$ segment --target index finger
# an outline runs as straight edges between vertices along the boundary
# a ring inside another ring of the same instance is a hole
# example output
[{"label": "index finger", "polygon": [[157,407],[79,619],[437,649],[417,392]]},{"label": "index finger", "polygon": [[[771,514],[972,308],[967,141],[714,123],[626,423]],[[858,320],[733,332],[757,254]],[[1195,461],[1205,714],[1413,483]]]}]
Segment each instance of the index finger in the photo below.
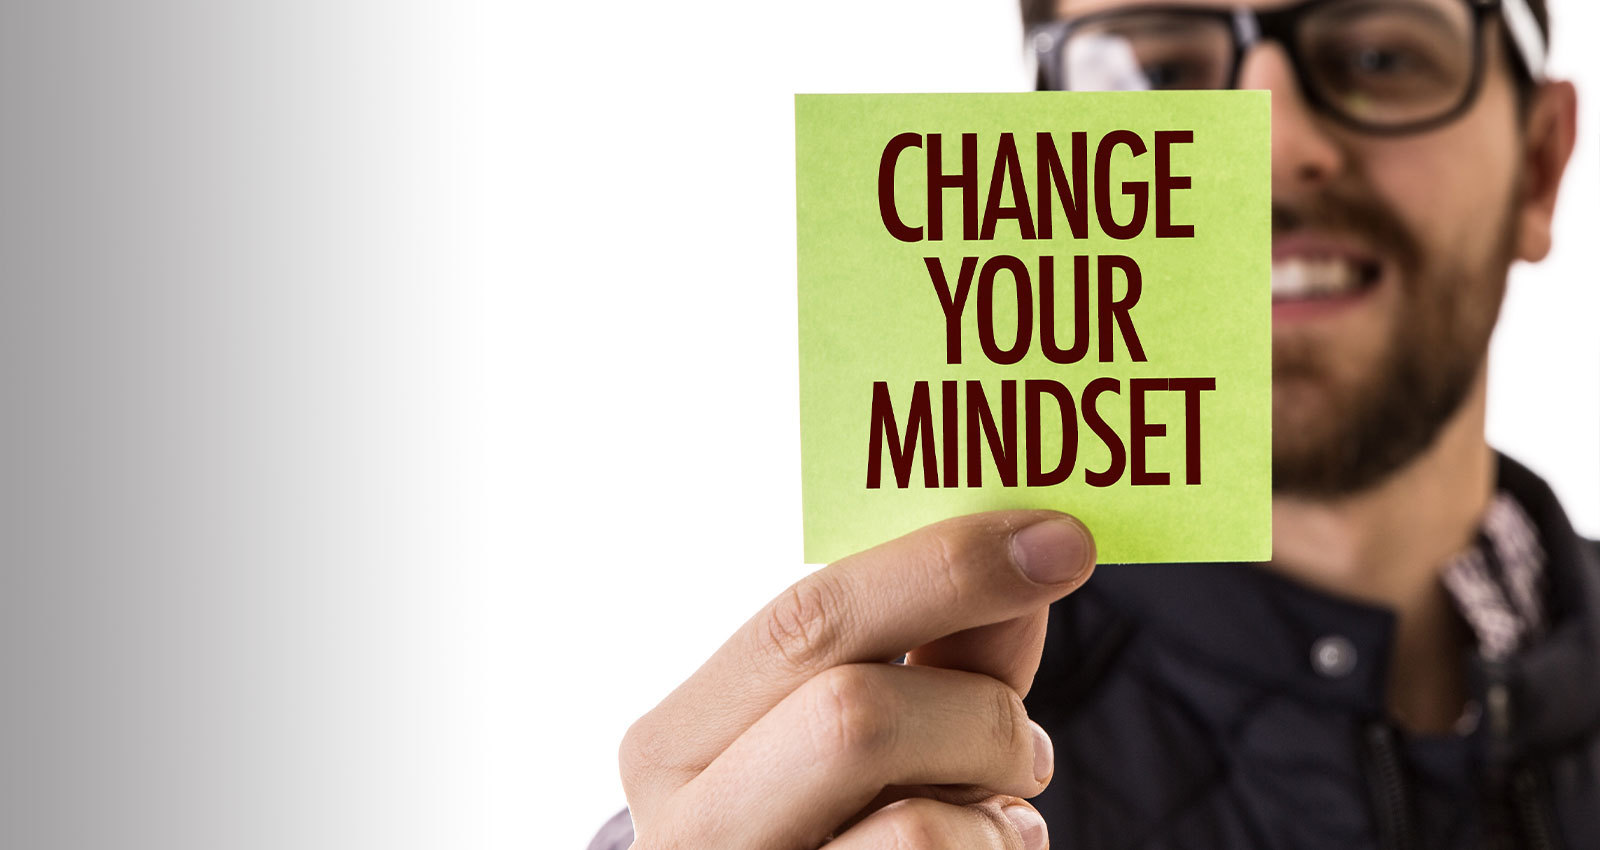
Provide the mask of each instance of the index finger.
[{"label": "index finger", "polygon": [[1028,617],[1081,585],[1090,572],[1094,547],[1087,529],[1073,517],[1055,511],[1002,511],[961,517],[934,524],[833,564],[797,582],[743,625],[703,666],[630,731],[629,739],[659,742],[645,747],[657,780],[675,787],[700,772],[739,735],[793,690],[823,670],[843,664],[890,660],[947,635]]}]

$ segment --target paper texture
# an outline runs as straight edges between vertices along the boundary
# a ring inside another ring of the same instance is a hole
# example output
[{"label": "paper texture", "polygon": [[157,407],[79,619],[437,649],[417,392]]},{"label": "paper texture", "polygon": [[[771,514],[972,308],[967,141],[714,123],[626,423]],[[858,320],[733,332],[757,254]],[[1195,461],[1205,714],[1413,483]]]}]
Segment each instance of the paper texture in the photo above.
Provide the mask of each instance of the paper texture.
[{"label": "paper texture", "polygon": [[1101,562],[1265,560],[1270,554],[1270,196],[1268,95],[1264,91],[919,95],[799,95],[796,99],[800,372],[805,558],[825,563],[948,516],[1002,508],[1052,508],[1078,515],[1095,534]]}]

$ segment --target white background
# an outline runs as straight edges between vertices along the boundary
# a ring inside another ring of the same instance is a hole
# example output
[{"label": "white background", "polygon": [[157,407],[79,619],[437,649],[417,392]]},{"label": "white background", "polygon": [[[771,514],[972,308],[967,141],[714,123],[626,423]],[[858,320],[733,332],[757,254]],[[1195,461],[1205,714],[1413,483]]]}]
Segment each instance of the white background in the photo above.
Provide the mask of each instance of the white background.
[{"label": "white background", "polygon": [[[808,4],[362,0],[150,0],[14,0],[0,8],[0,604],[0,846],[38,849],[578,848],[623,801],[614,755],[625,726],[691,672],[748,614],[801,574],[795,336],[792,93],[1023,89],[1015,6],[1008,0],[820,0]],[[1593,3],[1557,0],[1556,68],[1592,89],[1549,263],[1518,271],[1494,358],[1491,436],[1553,480],[1583,529],[1600,534],[1600,304],[1595,288],[1600,74]]]}]

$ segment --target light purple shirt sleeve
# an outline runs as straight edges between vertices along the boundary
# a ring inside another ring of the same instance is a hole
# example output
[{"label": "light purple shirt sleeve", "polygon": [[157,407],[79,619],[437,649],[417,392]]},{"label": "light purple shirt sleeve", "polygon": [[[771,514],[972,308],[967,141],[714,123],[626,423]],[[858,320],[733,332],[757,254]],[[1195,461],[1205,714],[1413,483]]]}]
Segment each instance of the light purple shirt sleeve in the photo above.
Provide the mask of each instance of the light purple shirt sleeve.
[{"label": "light purple shirt sleeve", "polygon": [[588,846],[588,850],[628,850],[634,839],[633,828],[629,812],[625,809],[608,820]]}]

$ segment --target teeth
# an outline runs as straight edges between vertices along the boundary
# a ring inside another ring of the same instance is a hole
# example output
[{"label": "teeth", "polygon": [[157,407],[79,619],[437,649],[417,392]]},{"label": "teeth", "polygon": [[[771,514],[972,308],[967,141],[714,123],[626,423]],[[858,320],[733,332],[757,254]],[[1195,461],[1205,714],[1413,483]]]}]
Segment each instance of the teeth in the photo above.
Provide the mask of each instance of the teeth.
[{"label": "teeth", "polygon": [[1271,267],[1271,291],[1274,299],[1292,299],[1330,297],[1352,292],[1359,287],[1362,277],[1360,270],[1356,265],[1343,259],[1294,257],[1276,260]]}]

